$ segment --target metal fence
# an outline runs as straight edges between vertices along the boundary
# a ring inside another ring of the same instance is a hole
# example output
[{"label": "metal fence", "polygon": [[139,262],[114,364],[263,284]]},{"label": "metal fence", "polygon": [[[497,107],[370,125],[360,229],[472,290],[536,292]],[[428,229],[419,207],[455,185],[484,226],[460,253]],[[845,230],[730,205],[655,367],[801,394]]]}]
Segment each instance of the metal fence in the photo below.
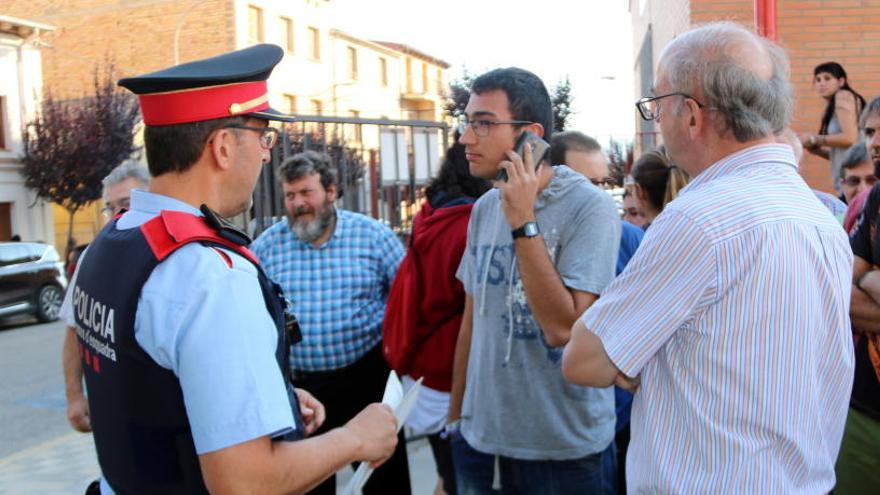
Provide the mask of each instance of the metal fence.
[{"label": "metal fence", "polygon": [[241,217],[240,222],[254,238],[285,215],[282,187],[276,177],[276,170],[283,161],[294,154],[307,150],[325,152],[330,156],[339,173],[338,186],[342,193],[336,204],[341,208],[362,213],[382,221],[404,238],[411,227],[411,221],[418,209],[425,183],[436,174],[449,143],[449,126],[443,122],[415,120],[372,119],[316,116],[300,116],[297,122],[284,126],[279,144],[273,149],[271,160],[264,166],[255,189],[253,207]]}]

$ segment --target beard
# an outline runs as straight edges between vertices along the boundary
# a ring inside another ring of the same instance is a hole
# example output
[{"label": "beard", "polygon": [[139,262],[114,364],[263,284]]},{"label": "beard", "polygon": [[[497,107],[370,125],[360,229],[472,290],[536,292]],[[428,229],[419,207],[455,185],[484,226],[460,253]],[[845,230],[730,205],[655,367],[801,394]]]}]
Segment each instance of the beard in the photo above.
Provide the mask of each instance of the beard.
[{"label": "beard", "polygon": [[[288,212],[288,222],[291,229],[298,239],[307,243],[312,243],[323,235],[333,222],[336,216],[335,207],[332,202],[327,202],[323,206],[316,210],[307,206],[303,206],[297,209],[292,212]],[[311,214],[315,217],[310,221],[300,217],[306,214]]]}]

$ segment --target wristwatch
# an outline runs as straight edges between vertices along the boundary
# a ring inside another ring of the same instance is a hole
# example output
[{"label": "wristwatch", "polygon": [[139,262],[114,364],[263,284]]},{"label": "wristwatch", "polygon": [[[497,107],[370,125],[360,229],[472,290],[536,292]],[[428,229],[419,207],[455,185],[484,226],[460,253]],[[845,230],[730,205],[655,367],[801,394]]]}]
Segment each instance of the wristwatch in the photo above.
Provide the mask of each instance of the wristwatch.
[{"label": "wristwatch", "polygon": [[528,238],[532,238],[538,236],[540,232],[537,222],[533,221],[530,221],[518,228],[511,231],[513,239],[516,239],[522,237]]}]

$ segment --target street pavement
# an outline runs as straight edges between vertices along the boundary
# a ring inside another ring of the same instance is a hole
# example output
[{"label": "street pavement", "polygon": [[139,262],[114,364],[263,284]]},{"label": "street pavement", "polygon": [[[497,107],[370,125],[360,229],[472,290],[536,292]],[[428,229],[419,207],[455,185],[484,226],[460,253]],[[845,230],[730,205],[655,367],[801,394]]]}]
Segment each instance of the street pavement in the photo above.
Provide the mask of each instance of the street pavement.
[{"label": "street pavement", "polygon": [[[99,470],[91,435],[78,433],[71,429],[66,420],[61,355],[64,327],[60,322],[38,324],[27,316],[0,321],[0,495],[81,495],[89,482],[98,476]],[[408,442],[409,461],[413,493],[417,495],[432,494],[437,481],[435,468],[429,445],[425,439]],[[337,478],[338,493],[352,474],[351,468],[344,468]]]}]

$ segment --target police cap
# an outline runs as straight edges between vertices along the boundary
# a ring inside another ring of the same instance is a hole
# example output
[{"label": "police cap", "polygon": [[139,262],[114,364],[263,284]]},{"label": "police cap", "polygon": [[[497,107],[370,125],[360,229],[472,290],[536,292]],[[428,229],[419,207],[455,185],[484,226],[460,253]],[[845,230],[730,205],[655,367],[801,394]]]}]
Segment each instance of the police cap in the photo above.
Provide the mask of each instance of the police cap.
[{"label": "police cap", "polygon": [[213,57],[183,64],[143,75],[121,79],[118,83],[138,96],[145,125],[156,126],[182,124],[242,115],[269,120],[292,122],[295,118],[271,108],[268,102],[267,80],[276,64],[283,58],[284,52],[279,46],[268,44],[261,44]]}]

